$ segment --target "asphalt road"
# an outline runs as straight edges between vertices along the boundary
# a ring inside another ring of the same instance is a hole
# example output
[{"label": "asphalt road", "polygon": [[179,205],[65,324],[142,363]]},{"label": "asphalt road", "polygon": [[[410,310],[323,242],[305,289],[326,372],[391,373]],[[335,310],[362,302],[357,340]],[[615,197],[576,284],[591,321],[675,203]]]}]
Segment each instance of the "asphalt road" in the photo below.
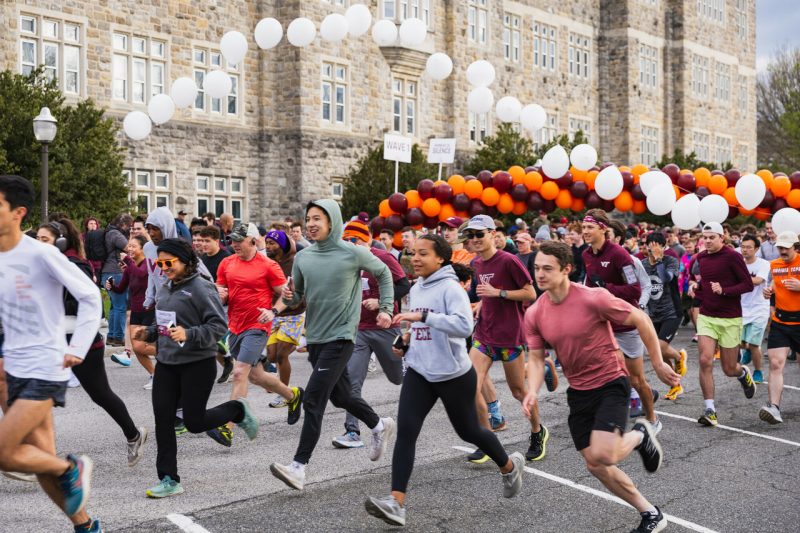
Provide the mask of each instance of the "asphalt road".
[{"label": "asphalt road", "polygon": [[[78,388],[69,391],[67,408],[55,410],[59,453],[86,453],[95,461],[95,476],[88,512],[101,520],[107,531],[146,532],[156,531],[225,532],[250,531],[378,531],[393,529],[365,513],[363,502],[367,495],[382,496],[389,492],[391,453],[376,463],[368,461],[365,450],[334,450],[329,441],[343,430],[344,413],[330,405],[324,421],[323,436],[307,470],[307,483],[304,492],[291,491],[270,475],[270,462],[290,462],[302,425],[285,426],[285,409],[268,409],[269,394],[251,388],[250,399],[262,426],[258,440],[250,443],[237,428],[233,448],[224,448],[202,435],[179,436],[179,467],[186,494],[158,501],[145,498],[145,489],[155,484],[155,441],[151,433],[142,462],[134,468],[127,468],[124,437],[111,419]],[[800,370],[797,363],[788,363],[782,407],[785,424],[771,427],[757,418],[758,409],[766,400],[766,386],[760,386],[754,399],[746,400],[737,381],[724,377],[717,364],[715,370],[720,428],[703,428],[695,422],[703,407],[697,379],[696,345],[689,343],[689,330],[683,328],[675,345],[689,347],[690,365],[684,384],[687,392],[675,402],[659,401],[656,405],[665,426],[660,438],[666,454],[662,469],[655,474],[646,474],[636,453],[621,464],[643,493],[671,517],[668,531],[795,532],[800,521],[800,425]],[[638,514],[615,499],[588,473],[573,446],[567,428],[566,384],[564,380],[555,393],[543,393],[542,417],[552,433],[544,461],[528,464],[521,495],[510,501],[501,497],[501,478],[491,463],[476,467],[462,459],[467,446],[454,433],[440,404],[435,407],[425,425],[417,447],[417,460],[408,495],[408,531],[478,531],[595,532],[628,531],[638,524]],[[0,477],[0,531],[70,531],[70,526],[37,486]],[[109,360],[107,366],[112,386],[126,402],[136,422],[154,430],[149,393],[141,388],[147,378],[141,367],[121,368]],[[505,384],[501,367],[492,371],[510,428],[498,435],[509,451],[527,450],[527,423]],[[368,375],[364,396],[382,416],[396,416],[399,387],[389,384],[380,371]],[[302,353],[293,355],[293,383],[304,384],[311,370]],[[209,405],[227,400],[231,385],[215,386]],[[667,388],[659,382],[656,386],[663,394]]]}]

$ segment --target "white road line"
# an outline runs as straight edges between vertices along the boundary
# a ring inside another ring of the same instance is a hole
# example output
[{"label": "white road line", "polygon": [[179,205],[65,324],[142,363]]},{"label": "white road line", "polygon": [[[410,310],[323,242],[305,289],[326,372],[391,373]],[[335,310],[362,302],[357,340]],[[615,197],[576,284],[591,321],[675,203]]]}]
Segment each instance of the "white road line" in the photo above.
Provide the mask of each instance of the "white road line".
[{"label": "white road line", "polygon": [[[800,387],[793,386],[784,384],[783,387],[783,388],[788,389],[799,391],[800,391]],[[768,381],[763,381],[763,384],[766,385],[768,384]]]},{"label": "white road line", "polygon": [[[757,437],[794,446],[800,447],[800,442],[797,442],[768,435],[758,433],[729,426],[719,424],[715,427],[717,428]],[[688,421],[697,424],[697,419],[660,411],[654,411],[659,415]]]},{"label": "white road line", "polygon": [[192,519],[184,515],[175,513],[171,513],[165,517],[173,523],[183,531],[187,533],[210,533],[209,531],[199,524],[195,523]]},{"label": "white road line", "polygon": [[[598,497],[608,501],[632,508],[628,503],[621,499],[608,493],[586,486],[577,483],[571,480],[564,478],[530,467],[526,466],[525,470],[530,473]],[[684,519],[665,513],[664,514],[668,521],[694,531],[702,533],[717,533],[716,531]],[[470,453],[475,449],[461,446],[452,446],[454,449]]]}]

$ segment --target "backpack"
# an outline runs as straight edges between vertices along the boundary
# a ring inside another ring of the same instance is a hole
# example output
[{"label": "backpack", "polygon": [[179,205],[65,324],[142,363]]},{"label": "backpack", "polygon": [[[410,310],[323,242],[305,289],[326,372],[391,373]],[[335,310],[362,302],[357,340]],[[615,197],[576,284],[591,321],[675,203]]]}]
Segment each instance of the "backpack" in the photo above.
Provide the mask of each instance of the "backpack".
[{"label": "backpack", "polygon": [[86,258],[91,261],[105,261],[108,256],[105,243],[106,230],[102,229],[99,229],[85,233],[85,241],[84,243]]}]

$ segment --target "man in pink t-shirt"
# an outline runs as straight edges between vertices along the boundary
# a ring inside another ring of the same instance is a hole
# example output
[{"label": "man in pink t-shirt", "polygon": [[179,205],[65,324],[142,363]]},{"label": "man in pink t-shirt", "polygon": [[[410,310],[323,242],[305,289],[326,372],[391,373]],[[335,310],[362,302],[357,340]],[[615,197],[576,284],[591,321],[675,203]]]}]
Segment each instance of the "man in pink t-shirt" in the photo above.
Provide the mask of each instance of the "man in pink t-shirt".
[{"label": "man in pink t-shirt", "polygon": [[[570,386],[566,394],[570,410],[568,424],[576,448],[584,457],[588,470],[611,492],[637,509],[642,516],[638,531],[661,531],[666,525],[666,519],[660,510],[643,497],[628,476],[616,466],[635,450],[639,451],[647,471],[656,472],[662,463],[662,450],[652,426],[645,418],[637,419],[631,432],[625,433],[628,416],[630,387],[627,370],[611,327],[612,323],[636,328],[646,347],[656,374],[667,385],[676,385],[681,378],[662,359],[658,337],[647,315],[637,308],[601,288],[591,288],[570,282],[568,277],[572,269],[573,255],[569,246],[559,242],[542,243],[535,261],[536,284],[545,291],[525,315],[524,328],[529,348],[528,393],[522,404],[526,413],[532,412],[538,403],[538,392],[542,385],[546,343],[554,347]],[[580,323],[580,335],[575,334],[577,330],[563,325]]]}]

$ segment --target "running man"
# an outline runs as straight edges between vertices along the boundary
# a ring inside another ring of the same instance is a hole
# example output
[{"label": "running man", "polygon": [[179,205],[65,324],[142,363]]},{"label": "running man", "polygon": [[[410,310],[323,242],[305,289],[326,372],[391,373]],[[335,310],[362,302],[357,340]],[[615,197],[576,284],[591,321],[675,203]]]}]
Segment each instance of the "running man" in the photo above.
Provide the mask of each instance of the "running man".
[{"label": "running man", "polygon": [[[607,291],[570,282],[569,277],[573,262],[572,251],[568,244],[550,241],[542,244],[535,260],[536,283],[545,292],[526,313],[524,327],[530,351],[528,393],[522,405],[526,413],[532,413],[538,403],[538,392],[542,386],[546,343],[553,346],[559,357],[563,371],[570,384],[566,394],[570,410],[568,424],[576,449],[582,454],[588,470],[611,492],[638,510],[641,516],[641,523],[634,532],[661,532],[668,523],[661,510],[643,497],[631,480],[617,465],[636,449],[640,454],[646,470],[652,473],[659,469],[663,456],[655,431],[645,418],[637,419],[631,431],[625,432],[628,417],[630,388],[627,369],[618,356],[618,346],[612,331],[612,324],[622,324],[636,328],[647,349],[653,368],[661,381],[671,386],[678,385],[680,377],[662,359],[658,338],[649,318],[642,311]],[[563,326],[577,320],[581,322],[581,335],[576,335],[573,329]]]},{"label": "running man", "polygon": [[757,256],[761,241],[754,235],[748,233],[742,237],[740,249],[754,285],[753,291],[741,295],[743,327],[741,340],[740,361],[745,366],[752,361],[754,369],[753,374],[753,381],[757,384],[763,383],[762,363],[763,357],[761,346],[770,317],[770,302],[763,295],[770,273],[770,262]]},{"label": "running man", "polygon": [[[78,532],[101,531],[99,522],[91,519],[84,509],[89,496],[93,465],[89,457],[69,455],[64,459],[56,455],[53,407],[64,407],[70,367],[81,364],[100,327],[101,299],[97,286],[62,254],[58,248],[23,235],[21,225],[32,208],[35,193],[30,182],[19,176],[3,175],[0,179],[0,321],[4,326],[3,352],[8,408],[0,422],[0,470],[36,474],[42,489],[66,514]],[[78,303],[74,333],[68,345],[66,338],[63,299],[59,297],[65,287]]]}]

